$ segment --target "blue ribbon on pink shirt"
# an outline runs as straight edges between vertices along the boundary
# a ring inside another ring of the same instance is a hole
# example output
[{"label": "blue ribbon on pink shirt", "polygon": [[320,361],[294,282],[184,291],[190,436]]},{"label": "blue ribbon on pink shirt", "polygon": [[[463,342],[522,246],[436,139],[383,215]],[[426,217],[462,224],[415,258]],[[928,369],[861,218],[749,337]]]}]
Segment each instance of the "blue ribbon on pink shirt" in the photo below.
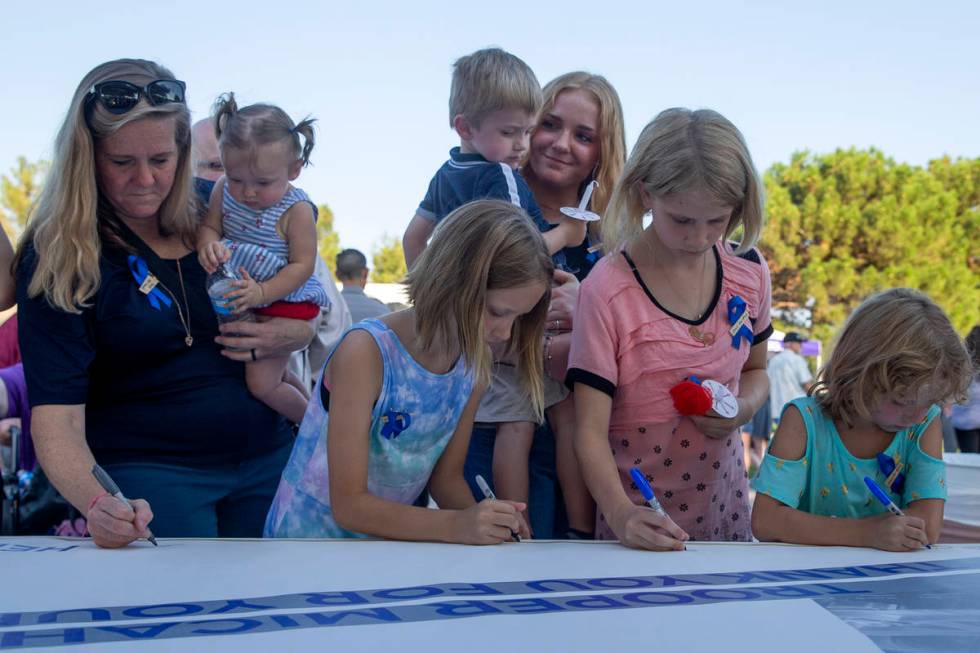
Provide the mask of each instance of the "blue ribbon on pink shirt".
[{"label": "blue ribbon on pink shirt", "polygon": [[[128,255],[128,265],[138,287],[141,287],[150,274],[148,267],[144,259],[135,255]],[[161,290],[160,286],[156,286],[146,294],[148,301],[153,309],[157,310],[161,310],[161,304],[165,305],[169,308],[172,304],[171,298]]]},{"label": "blue ribbon on pink shirt", "polygon": [[[737,295],[728,300],[727,309],[729,323],[733,325],[738,323],[746,313],[747,309],[747,304],[744,299]],[[732,345],[734,349],[739,349],[743,337],[751,346],[754,339],[754,334],[751,328],[750,321],[746,315],[745,319],[738,330],[733,334]]]}]

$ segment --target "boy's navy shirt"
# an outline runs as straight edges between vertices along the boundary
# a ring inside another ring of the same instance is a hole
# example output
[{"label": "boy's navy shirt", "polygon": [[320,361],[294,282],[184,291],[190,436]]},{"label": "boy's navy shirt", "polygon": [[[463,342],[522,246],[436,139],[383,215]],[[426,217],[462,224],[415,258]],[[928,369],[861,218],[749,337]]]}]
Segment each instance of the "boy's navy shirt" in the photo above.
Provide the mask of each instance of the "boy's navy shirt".
[{"label": "boy's navy shirt", "polygon": [[[419,215],[438,224],[444,218],[455,209],[470,202],[482,199],[498,199],[510,202],[524,209],[540,232],[546,232],[556,227],[544,219],[529,187],[521,175],[505,163],[490,162],[478,153],[462,153],[458,146],[450,150],[450,158],[440,168],[432,179],[425,197],[416,211]],[[564,254],[561,250],[551,257],[557,267],[565,267]]]}]

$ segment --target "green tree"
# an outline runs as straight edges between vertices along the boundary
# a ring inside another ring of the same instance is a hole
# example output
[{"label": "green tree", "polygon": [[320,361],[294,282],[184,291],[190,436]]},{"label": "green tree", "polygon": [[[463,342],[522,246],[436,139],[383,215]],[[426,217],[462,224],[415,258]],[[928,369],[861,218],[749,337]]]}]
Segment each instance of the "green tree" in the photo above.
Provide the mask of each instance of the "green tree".
[{"label": "green tree", "polygon": [[46,161],[29,162],[26,157],[19,156],[15,166],[11,168],[9,175],[0,175],[0,224],[11,239],[15,239],[23,230],[26,225],[30,212],[40,193],[44,175],[49,167]]},{"label": "green tree", "polygon": [[812,309],[813,335],[826,342],[850,312],[866,295],[881,289],[900,286],[913,287],[928,293],[949,315],[955,327],[963,333],[980,320],[980,267],[977,263],[980,216],[977,205],[979,159],[953,161],[939,159],[926,168],[897,163],[879,151],[850,149],[819,156],[807,152],[795,153],[789,164],[776,164],[765,174],[768,222],[760,245],[772,270],[773,309],[791,310],[806,306]]},{"label": "green tree", "polygon": [[371,281],[378,283],[397,283],[403,281],[407,272],[401,240],[384,234],[380,246],[375,248],[372,255],[372,262]]},{"label": "green tree", "polygon": [[336,257],[340,250],[339,236],[334,229],[334,214],[327,204],[319,204],[316,227],[318,244],[318,253],[324,261],[330,270],[332,275],[336,278]]}]

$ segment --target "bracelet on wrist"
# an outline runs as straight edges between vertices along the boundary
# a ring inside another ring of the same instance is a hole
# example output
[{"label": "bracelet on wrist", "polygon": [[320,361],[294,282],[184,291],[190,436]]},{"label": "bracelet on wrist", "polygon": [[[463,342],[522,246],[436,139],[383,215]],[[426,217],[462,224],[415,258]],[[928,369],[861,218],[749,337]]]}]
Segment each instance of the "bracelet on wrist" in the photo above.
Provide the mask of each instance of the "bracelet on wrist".
[{"label": "bracelet on wrist", "polygon": [[110,493],[108,491],[104,491],[94,497],[89,503],[85,513],[87,518],[88,513],[92,510],[97,502],[102,498],[106,496],[110,496]]}]

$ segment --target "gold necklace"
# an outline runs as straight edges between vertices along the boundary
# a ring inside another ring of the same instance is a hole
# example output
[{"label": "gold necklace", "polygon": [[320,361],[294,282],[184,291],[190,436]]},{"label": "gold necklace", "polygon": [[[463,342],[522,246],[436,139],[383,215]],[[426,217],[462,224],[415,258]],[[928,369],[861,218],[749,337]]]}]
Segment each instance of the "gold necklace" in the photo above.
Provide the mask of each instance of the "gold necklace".
[{"label": "gold necklace", "polygon": [[187,347],[191,347],[193,343],[193,336],[191,335],[190,316],[190,310],[185,288],[179,257],[176,262],[177,266],[179,279],[185,306],[187,311],[186,321],[178,300],[169,288],[164,284],[158,280],[159,285],[170,295],[173,300],[177,310],[179,319],[185,332],[185,343]]},{"label": "gold necklace", "polygon": [[[688,304],[684,301],[684,307],[690,315],[696,313],[694,321],[700,320],[704,314],[704,309],[698,310],[698,307],[703,306],[703,298],[704,276],[706,269],[706,265],[708,252],[704,252],[702,256],[702,265],[698,281],[698,285],[695,310],[691,310]],[[666,281],[673,294],[676,299],[683,299],[683,295],[678,292],[664,266],[659,266]],[[646,246],[652,258],[651,264],[655,271],[658,266],[658,260],[656,256],[651,243],[647,242]]]}]

